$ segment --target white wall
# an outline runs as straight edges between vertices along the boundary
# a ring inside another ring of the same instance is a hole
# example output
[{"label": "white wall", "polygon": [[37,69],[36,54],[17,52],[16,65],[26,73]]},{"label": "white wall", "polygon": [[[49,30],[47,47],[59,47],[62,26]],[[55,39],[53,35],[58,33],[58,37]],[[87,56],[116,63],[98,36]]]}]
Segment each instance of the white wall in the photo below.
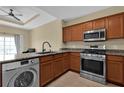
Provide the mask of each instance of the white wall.
[{"label": "white wall", "polygon": [[0,26],[0,32],[4,33],[2,32],[7,33],[14,34],[18,34],[23,36],[23,46],[21,51],[25,50],[29,47],[30,43],[28,42],[30,42],[29,31],[15,28],[4,26]]},{"label": "white wall", "polygon": [[[55,50],[53,51],[58,50],[62,47],[63,42],[62,44],[62,25],[61,20],[56,20],[54,21],[53,21],[49,23],[39,27],[35,29],[30,32],[31,42],[31,47],[36,48],[37,51],[41,51],[42,47],[42,43],[45,41],[51,42],[50,43],[52,47],[52,50]],[[48,45],[44,46],[48,49]]]}]

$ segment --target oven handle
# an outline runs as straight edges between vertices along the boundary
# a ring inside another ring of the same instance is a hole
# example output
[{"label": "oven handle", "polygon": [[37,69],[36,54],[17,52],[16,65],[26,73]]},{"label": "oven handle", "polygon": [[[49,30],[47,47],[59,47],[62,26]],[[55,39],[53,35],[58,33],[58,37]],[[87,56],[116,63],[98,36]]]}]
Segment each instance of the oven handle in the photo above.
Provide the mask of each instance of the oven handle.
[{"label": "oven handle", "polygon": [[100,58],[88,56],[89,57],[83,56],[81,56],[81,59],[85,59],[94,60],[101,61],[105,61],[107,59],[105,58]]}]

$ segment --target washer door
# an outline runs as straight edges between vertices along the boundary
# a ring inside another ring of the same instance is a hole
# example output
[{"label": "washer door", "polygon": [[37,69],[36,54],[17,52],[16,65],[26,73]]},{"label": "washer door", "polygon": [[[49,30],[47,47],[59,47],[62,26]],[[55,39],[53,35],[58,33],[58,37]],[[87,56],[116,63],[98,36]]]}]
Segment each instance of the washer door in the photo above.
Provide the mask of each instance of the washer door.
[{"label": "washer door", "polygon": [[29,69],[23,69],[25,70],[20,69],[19,72],[18,72],[10,79],[8,83],[8,87],[30,87],[34,85],[32,84],[35,84],[37,80],[37,73],[35,69],[31,68]]}]

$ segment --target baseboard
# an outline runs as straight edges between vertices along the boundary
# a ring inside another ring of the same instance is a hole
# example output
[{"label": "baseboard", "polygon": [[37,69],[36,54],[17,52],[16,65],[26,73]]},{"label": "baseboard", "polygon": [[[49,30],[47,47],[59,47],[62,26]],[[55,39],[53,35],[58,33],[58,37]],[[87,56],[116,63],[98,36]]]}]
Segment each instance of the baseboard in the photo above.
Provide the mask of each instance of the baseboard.
[{"label": "baseboard", "polygon": [[111,83],[117,85],[121,87],[124,87],[124,84],[122,84],[109,80],[106,81],[109,83]]},{"label": "baseboard", "polygon": [[71,69],[68,71],[77,72],[75,73],[80,73],[80,71],[75,70]]}]

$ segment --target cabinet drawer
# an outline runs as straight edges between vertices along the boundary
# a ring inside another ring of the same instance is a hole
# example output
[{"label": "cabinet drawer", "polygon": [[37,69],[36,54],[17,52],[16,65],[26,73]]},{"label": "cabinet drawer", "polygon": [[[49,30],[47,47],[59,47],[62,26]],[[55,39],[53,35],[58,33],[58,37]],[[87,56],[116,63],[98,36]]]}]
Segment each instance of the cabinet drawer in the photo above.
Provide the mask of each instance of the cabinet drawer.
[{"label": "cabinet drawer", "polygon": [[119,61],[123,61],[124,59],[122,56],[119,56],[107,55],[107,60]]},{"label": "cabinet drawer", "polygon": [[45,57],[40,57],[40,62],[45,62],[51,60],[53,60],[53,56],[43,56]]},{"label": "cabinet drawer", "polygon": [[63,55],[64,57],[69,55],[69,53],[64,53]]},{"label": "cabinet drawer", "polygon": [[59,62],[63,60],[63,57],[57,57],[57,58],[53,60],[53,62],[58,61]]},{"label": "cabinet drawer", "polygon": [[63,56],[62,54],[56,54],[55,56],[54,54],[54,59],[55,59],[59,58]]},{"label": "cabinet drawer", "polygon": [[78,53],[74,52],[76,53],[71,53],[71,55],[76,56],[80,56],[80,53]]}]

